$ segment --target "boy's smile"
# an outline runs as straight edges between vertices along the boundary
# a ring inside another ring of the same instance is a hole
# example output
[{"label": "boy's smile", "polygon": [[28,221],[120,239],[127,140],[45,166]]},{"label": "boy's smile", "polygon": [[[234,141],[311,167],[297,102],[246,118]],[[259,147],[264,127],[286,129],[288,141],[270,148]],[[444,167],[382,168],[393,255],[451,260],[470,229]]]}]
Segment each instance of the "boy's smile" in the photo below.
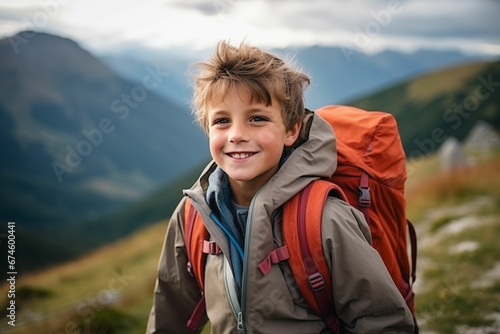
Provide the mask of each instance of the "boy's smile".
[{"label": "boy's smile", "polygon": [[275,174],[278,169],[284,146],[290,146],[296,141],[300,128],[300,122],[287,132],[283,121],[281,107],[273,98],[270,106],[252,100],[250,92],[243,87],[237,87],[229,90],[225,96],[215,99],[208,107],[208,118],[210,149],[211,154],[216,163],[228,174],[234,201],[241,205],[247,205],[255,193]]}]

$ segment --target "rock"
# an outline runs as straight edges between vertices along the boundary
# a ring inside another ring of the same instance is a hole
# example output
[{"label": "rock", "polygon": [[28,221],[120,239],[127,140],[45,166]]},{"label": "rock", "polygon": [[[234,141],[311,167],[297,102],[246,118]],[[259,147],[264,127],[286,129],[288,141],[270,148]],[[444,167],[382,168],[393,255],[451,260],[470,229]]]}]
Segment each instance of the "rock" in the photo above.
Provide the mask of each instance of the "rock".
[{"label": "rock", "polygon": [[465,154],[459,141],[454,137],[448,137],[439,149],[439,153],[441,164],[443,170],[449,170],[470,165],[470,161]]},{"label": "rock", "polygon": [[464,141],[464,149],[474,148],[487,149],[496,147],[500,147],[500,136],[494,129],[491,125],[484,121],[480,119],[474,126],[467,137]]}]

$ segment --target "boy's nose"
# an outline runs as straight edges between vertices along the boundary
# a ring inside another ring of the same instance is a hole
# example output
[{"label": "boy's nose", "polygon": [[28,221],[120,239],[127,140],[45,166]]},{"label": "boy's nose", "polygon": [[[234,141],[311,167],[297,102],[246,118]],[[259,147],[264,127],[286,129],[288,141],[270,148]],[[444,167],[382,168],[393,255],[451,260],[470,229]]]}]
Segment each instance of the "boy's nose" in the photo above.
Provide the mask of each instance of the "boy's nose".
[{"label": "boy's nose", "polygon": [[248,141],[248,136],[244,125],[240,124],[237,124],[235,121],[231,127],[229,134],[228,139],[231,142],[241,142]]}]

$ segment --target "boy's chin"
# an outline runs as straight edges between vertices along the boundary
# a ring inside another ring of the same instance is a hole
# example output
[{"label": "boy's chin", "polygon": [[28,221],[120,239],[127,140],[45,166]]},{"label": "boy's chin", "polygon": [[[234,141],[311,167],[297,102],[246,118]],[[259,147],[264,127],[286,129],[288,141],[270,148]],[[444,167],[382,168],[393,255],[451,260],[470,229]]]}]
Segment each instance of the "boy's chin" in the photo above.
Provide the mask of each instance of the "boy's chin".
[{"label": "boy's chin", "polygon": [[236,174],[232,174],[228,173],[228,176],[231,181],[242,183],[245,182],[253,182],[251,181],[255,178],[254,177],[246,175]]}]

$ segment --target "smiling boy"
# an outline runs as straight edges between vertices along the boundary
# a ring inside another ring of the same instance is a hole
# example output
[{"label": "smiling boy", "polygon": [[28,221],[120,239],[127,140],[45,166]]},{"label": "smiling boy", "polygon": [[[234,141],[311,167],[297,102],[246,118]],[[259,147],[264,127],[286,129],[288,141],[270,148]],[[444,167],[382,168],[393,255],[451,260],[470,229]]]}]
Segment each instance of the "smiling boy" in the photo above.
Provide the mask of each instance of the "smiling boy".
[{"label": "smiling boy", "polygon": [[228,176],[232,199],[237,204],[243,206],[249,206],[251,200],[257,191],[277,172],[284,147],[290,147],[298,137],[301,123],[300,121],[287,130],[284,124],[280,104],[272,97],[270,106],[253,100],[251,92],[244,87],[231,87],[224,96],[214,97],[214,101],[209,104],[207,109],[208,117],[208,130],[211,155],[217,164]]},{"label": "smiling boy", "polygon": [[[213,333],[332,333],[321,318],[305,302],[286,262],[273,265],[265,275],[257,268],[271,250],[282,246],[283,205],[312,181],[321,178],[329,178],[336,169],[335,138],[331,127],[318,116],[304,108],[303,92],[310,79],[275,56],[242,42],[238,48],[221,41],[212,58],[201,64],[194,86],[194,108],[198,120],[208,136],[213,160],[178,205],[170,221],[160,259],[153,306],[148,323],[147,333],[194,333],[185,326],[199,299],[200,291],[195,279],[186,270],[187,260],[184,236],[184,208],[188,198],[201,217],[210,237],[223,252],[208,255],[205,268],[204,292],[207,316]],[[332,197],[327,199],[322,220],[322,234],[323,250],[314,250],[315,255],[325,259],[332,272],[332,286],[335,305],[344,330],[349,333],[414,333],[412,316],[378,254],[370,245],[371,237],[367,223],[360,212],[339,199]]]}]

